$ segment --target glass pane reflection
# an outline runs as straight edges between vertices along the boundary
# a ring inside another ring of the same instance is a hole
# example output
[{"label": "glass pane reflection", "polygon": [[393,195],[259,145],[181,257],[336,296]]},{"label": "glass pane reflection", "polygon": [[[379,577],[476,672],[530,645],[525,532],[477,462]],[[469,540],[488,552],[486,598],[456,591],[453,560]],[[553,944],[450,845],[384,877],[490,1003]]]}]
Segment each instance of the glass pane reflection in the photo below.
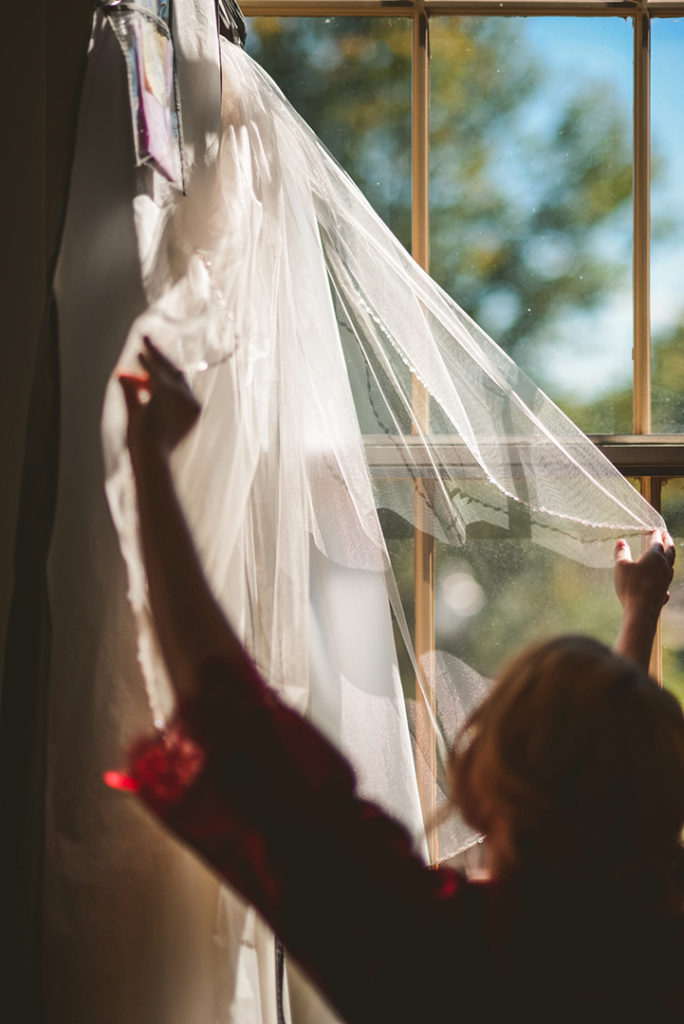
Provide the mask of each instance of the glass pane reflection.
[{"label": "glass pane reflection", "polygon": [[[530,643],[561,633],[586,633],[613,645],[618,633],[622,611],[614,591],[612,567],[599,569],[580,564],[532,541],[528,531],[517,529],[514,521],[507,530],[483,522],[470,524],[466,541],[458,547],[436,541],[436,576],[434,597],[436,650],[449,659],[468,666],[489,681],[506,659]],[[412,526],[399,516],[381,516],[391,560],[409,627],[414,620],[414,538]],[[406,692],[412,694],[415,674],[408,658],[401,664]]]},{"label": "glass pane reflection", "polygon": [[431,271],[439,282],[587,432],[628,432],[631,428],[632,315],[631,310],[631,149],[632,23],[620,19],[520,18],[441,18],[431,20]]}]

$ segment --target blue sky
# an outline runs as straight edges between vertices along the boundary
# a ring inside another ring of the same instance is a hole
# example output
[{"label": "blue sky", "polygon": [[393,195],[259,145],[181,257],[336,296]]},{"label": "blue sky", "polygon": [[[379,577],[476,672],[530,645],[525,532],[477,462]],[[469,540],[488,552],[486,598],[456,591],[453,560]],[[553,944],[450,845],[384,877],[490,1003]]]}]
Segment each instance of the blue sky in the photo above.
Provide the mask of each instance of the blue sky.
[{"label": "blue sky", "polygon": [[[672,223],[668,243],[654,242],[652,257],[652,326],[654,334],[672,327],[684,310],[682,275],[684,268],[684,205],[681,183],[684,178],[684,117],[682,107],[684,20],[655,19],[652,32],[652,92],[651,115],[653,147],[663,161],[662,174],[652,193],[653,222],[664,212]],[[612,18],[536,18],[523,21],[524,35],[550,68],[553,96],[576,88],[580,80],[613,89],[631,118],[633,51],[631,20]],[[624,289],[613,295],[604,308],[568,327],[567,347],[560,344],[557,355],[547,367],[548,377],[562,388],[570,386],[578,396],[589,398],[628,378],[632,367],[626,344],[631,350],[631,282],[626,280]],[[587,338],[582,360],[576,359],[578,339]],[[585,358],[591,362],[591,372],[587,373]]]}]

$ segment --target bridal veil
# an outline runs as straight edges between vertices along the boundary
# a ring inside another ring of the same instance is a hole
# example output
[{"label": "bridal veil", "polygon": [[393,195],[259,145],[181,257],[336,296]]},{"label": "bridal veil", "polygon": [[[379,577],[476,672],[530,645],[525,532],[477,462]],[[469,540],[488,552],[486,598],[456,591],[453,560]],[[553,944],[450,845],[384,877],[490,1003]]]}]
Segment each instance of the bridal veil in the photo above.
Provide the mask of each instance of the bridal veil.
[{"label": "bridal veil", "polygon": [[[488,677],[511,643],[490,617],[481,656],[441,638],[441,623],[474,621],[514,559],[529,558],[558,630],[569,627],[558,609],[558,577],[572,564],[596,573],[609,565],[616,537],[637,537],[662,521],[569,420],[411,259],[262,69],[236,44],[218,40],[214,2],[176,0],[171,23],[164,2],[97,9],[57,283],[63,377],[62,468],[50,573],[55,629],[52,669],[47,922],[50,974],[71,977],[67,1020],[268,1023],[276,1020],[271,938],[257,918],[125,800],[100,786],[100,771],[113,765],[133,736],[165,721],[173,706],[150,621],[116,367],[131,367],[146,333],[185,371],[204,408],[198,427],[177,454],[173,471],[208,577],[224,608],[271,684],[343,749],[355,766],[362,791],[402,819],[427,857],[449,859],[478,841],[457,819],[426,830],[442,804],[445,752],[466,711],[486,692]],[[134,148],[131,139],[131,58],[163,53],[132,127],[156,125]],[[292,1021],[323,1021],[327,1012],[294,974],[289,976]],[[434,587],[435,554],[454,563],[449,586]],[[104,478],[94,433],[103,396]],[[117,536],[111,531],[102,495],[105,488]],[[97,990],[112,997],[94,1013]],[[129,13],[128,36],[115,19]]]}]

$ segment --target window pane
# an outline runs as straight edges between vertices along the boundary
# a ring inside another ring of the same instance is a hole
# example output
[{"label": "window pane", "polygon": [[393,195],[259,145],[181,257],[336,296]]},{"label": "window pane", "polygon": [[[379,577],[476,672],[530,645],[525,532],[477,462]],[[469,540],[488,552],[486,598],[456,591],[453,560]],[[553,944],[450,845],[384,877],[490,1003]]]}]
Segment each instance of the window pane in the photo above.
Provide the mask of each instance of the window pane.
[{"label": "window pane", "polygon": [[437,647],[456,656],[486,675],[491,675],[505,660],[528,644],[561,633],[586,633],[613,644],[618,631],[621,611],[614,593],[611,571],[591,568],[557,556],[522,537],[487,541],[477,538],[458,552],[443,552],[438,564],[437,583]]},{"label": "window pane", "polygon": [[652,416],[654,433],[684,432],[684,300],[682,290],[682,267],[684,263],[684,216],[681,185],[684,175],[684,118],[681,105],[681,95],[684,84],[682,57],[684,50],[684,21],[654,18],[652,32],[652,242],[651,309],[653,345]]},{"label": "window pane", "polygon": [[[491,678],[505,660],[529,643],[562,633],[586,633],[612,645],[618,634],[622,611],[614,591],[612,567],[598,569],[572,561],[532,541],[525,517],[517,508],[506,525],[493,525],[485,519],[469,524],[466,541],[457,547],[436,540],[435,623],[435,649]],[[410,626],[414,617],[414,534],[411,525],[398,515],[385,514],[381,517],[401,598]],[[412,666],[405,657],[402,663],[403,681],[409,695],[415,684]],[[412,481],[406,480],[407,504],[411,501]],[[458,486],[458,480],[450,480],[448,484]]]},{"label": "window pane", "polygon": [[[678,564],[670,591],[671,597],[661,616],[663,653],[663,684],[670,690],[684,703],[684,578],[681,571],[681,565]],[[677,546],[678,560],[683,558],[682,547],[684,540],[684,478],[666,482],[662,494],[662,513]]]},{"label": "window pane", "polygon": [[411,77],[411,27],[408,19],[354,18],[259,18],[248,21],[247,49],[271,75],[295,107],[363,191],[370,202],[405,246],[410,247],[411,201]]},{"label": "window pane", "polygon": [[431,20],[431,270],[443,286],[587,432],[627,432],[631,430],[632,322],[631,277],[631,153],[632,25],[621,19],[519,18],[441,18]]}]

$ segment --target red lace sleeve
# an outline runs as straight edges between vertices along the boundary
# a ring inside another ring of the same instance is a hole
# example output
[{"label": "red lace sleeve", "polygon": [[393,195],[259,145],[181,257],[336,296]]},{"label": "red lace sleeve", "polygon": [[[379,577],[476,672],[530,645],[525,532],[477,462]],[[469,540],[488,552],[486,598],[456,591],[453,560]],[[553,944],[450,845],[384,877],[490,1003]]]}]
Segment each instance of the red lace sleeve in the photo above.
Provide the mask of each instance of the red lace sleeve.
[{"label": "red lace sleeve", "polygon": [[171,726],[154,737],[146,739],[135,748],[131,755],[130,774],[114,771],[105,772],[105,782],[112,788],[139,793],[142,798],[160,814],[175,804],[195,781],[203,769],[206,759],[206,752],[189,734],[183,720],[176,720]]},{"label": "red lace sleeve", "polygon": [[274,895],[281,890],[282,867],[274,854],[283,833],[291,835],[290,849],[300,849],[302,857],[307,856],[311,833],[325,828],[338,803],[352,799],[356,782],[351,768],[319,733],[278,699],[249,660],[237,664],[211,663],[203,671],[199,697],[182,708],[168,729],[137,744],[130,755],[128,772],[108,772],[104,779],[110,787],[133,792],[269,918],[278,914]]},{"label": "red lace sleeve", "polygon": [[[129,773],[108,778],[110,784],[133,790],[178,835],[257,908],[318,985],[346,1017],[357,1006],[365,1008],[358,1020],[402,1020],[410,1008],[418,1020],[423,1008],[416,991],[397,988],[396,977],[413,978],[418,961],[430,972],[448,949],[453,950],[454,914],[463,924],[462,895],[467,886],[456,872],[428,870],[415,854],[407,832],[375,806],[358,798],[352,768],[311,725],[282,703],[265,684],[253,665],[214,663],[203,672],[201,696],[184,708],[169,732],[140,745],[133,751]],[[398,1005],[395,1012],[386,1000],[390,990]]]}]

